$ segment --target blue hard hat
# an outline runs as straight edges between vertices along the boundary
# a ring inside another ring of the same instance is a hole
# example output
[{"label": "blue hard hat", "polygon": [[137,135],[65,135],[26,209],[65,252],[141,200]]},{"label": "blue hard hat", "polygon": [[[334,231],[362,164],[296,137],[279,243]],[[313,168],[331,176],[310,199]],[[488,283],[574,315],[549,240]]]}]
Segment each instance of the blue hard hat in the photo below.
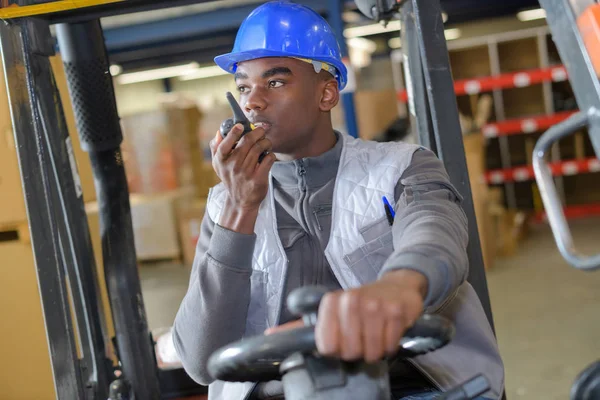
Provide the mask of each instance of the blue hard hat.
[{"label": "blue hard hat", "polygon": [[284,1],[273,1],[264,4],[255,9],[243,22],[238,31],[232,53],[217,56],[215,60],[216,64],[229,73],[235,73],[239,62],[268,57],[292,57],[308,59],[329,64],[336,67],[340,91],[347,85],[347,69],[342,60],[340,47],[330,26],[320,15],[313,10],[305,6]]}]

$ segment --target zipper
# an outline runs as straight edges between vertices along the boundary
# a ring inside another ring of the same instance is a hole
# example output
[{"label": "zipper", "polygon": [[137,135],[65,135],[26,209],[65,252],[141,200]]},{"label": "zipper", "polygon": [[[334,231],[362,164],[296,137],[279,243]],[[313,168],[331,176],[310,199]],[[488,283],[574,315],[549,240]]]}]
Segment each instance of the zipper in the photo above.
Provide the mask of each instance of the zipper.
[{"label": "zipper", "polygon": [[299,210],[301,222],[305,231],[310,232],[306,218],[304,210],[304,201],[305,203],[307,189],[306,184],[306,180],[305,176],[306,174],[306,170],[304,164],[302,160],[297,160],[297,171],[300,178],[299,185],[302,194],[299,200],[300,208]]},{"label": "zipper", "polygon": [[[287,286],[288,275],[289,265],[289,258],[288,260],[286,256],[285,259],[285,268],[283,276],[283,283],[281,291],[282,295],[281,295],[279,300],[277,317],[275,322],[275,326],[279,325],[281,320],[281,316],[284,302],[283,295],[283,293],[285,293]],[[281,248],[281,252],[282,250],[284,255],[285,251]]]},{"label": "zipper", "polygon": [[297,162],[298,170],[298,174],[300,177],[300,183],[301,189],[304,193],[306,190],[306,180],[305,176],[306,174],[306,170],[304,164],[302,160],[298,160]]},{"label": "zipper", "polygon": [[[283,282],[282,289],[281,293],[285,293],[286,288],[287,284],[289,267],[289,260],[287,257],[284,249],[279,238],[277,238],[277,242],[280,252],[284,255],[285,263],[284,271],[283,276]],[[275,326],[279,325],[281,320],[281,316],[284,302],[283,300],[283,296],[280,296],[278,303],[277,317],[275,322]],[[251,389],[249,390],[243,400],[249,400],[260,383],[254,383]],[[270,200],[273,212],[275,212],[274,203],[274,199],[272,196]]]}]

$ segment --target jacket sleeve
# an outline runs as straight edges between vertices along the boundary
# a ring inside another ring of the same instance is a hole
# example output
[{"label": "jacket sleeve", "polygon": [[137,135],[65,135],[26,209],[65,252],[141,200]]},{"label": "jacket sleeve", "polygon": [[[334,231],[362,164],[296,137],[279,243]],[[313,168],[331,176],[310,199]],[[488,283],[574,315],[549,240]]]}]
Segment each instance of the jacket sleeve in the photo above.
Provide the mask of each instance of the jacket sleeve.
[{"label": "jacket sleeve", "polygon": [[252,258],[255,242],[255,235],[247,235],[230,231],[214,223],[205,212],[197,247],[188,289],[176,316],[173,329],[173,339],[175,348],[186,372],[198,383],[208,386],[213,380],[207,372],[207,360],[214,351],[223,346],[242,338],[245,331],[245,324],[250,297],[250,279],[252,271]]},{"label": "jacket sleeve", "polygon": [[424,304],[426,308],[434,309],[441,305],[468,277],[468,260],[466,249],[468,242],[468,225],[466,216],[461,206],[462,198],[451,183],[442,163],[431,150],[421,149],[414,153],[410,166],[404,172],[396,187],[395,196],[396,201],[395,208],[396,214],[392,229],[394,250],[384,265],[380,276],[392,270],[409,269],[423,273],[428,281],[428,289]]}]

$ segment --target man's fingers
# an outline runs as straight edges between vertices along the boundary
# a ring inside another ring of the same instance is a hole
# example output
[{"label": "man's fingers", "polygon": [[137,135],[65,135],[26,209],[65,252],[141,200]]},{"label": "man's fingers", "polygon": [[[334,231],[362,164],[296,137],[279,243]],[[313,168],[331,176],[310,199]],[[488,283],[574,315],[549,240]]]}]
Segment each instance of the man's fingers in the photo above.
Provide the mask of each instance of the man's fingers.
[{"label": "man's fingers", "polygon": [[340,322],[341,340],[341,358],[347,361],[358,360],[363,355],[362,336],[363,335],[362,328],[360,308],[360,295],[354,291],[346,291],[341,294],[338,309]]},{"label": "man's fingers", "polygon": [[217,131],[216,135],[215,136],[209,143],[209,147],[211,152],[212,158],[214,158],[216,153],[216,150],[220,142],[218,139],[219,136],[220,138],[220,132]]},{"label": "man's fingers", "polygon": [[276,157],[274,153],[268,153],[264,158],[260,164],[256,167],[255,175],[259,180],[263,179],[267,179],[269,173],[273,165],[277,161]]},{"label": "man's fingers", "polygon": [[367,363],[372,363],[381,359],[385,352],[384,334],[385,318],[381,305],[378,299],[374,298],[370,298],[363,301],[361,305],[363,335],[362,336],[362,343],[364,359]]},{"label": "man's fingers", "polygon": [[252,147],[248,153],[244,162],[244,169],[250,169],[253,171],[257,167],[260,156],[262,154],[265,152],[268,152],[272,150],[272,145],[270,139],[263,138],[255,143]]},{"label": "man's fingers", "polygon": [[255,144],[265,138],[265,134],[264,128],[259,127],[250,132],[247,133],[240,139],[235,148],[235,153],[238,153],[243,160],[248,156],[248,153]]},{"label": "man's fingers", "polygon": [[237,142],[239,141],[244,129],[241,124],[236,124],[227,135],[219,144],[216,152],[219,158],[223,160],[229,155],[236,145]]},{"label": "man's fingers", "polygon": [[220,132],[221,131],[217,131],[214,139],[217,146],[223,141],[223,138]]},{"label": "man's fingers", "polygon": [[395,319],[387,319],[385,323],[384,332],[384,341],[386,354],[390,355],[395,353],[398,349],[400,341],[402,337],[404,330],[404,325],[401,320]]},{"label": "man's fingers", "polygon": [[338,314],[340,293],[333,292],[325,295],[321,301],[318,313],[318,321],[315,330],[315,335],[318,352],[325,356],[334,356],[339,355],[340,349],[340,328]]},{"label": "man's fingers", "polygon": [[264,333],[265,335],[269,335],[275,333],[296,329],[300,328],[304,326],[304,324],[302,320],[296,320],[284,324],[267,329]]},{"label": "man's fingers", "polygon": [[406,323],[404,314],[401,306],[397,304],[388,305],[384,311],[387,316],[384,331],[385,336],[384,337],[385,349],[387,354],[392,354],[396,352],[398,348],[400,340],[408,327]]}]

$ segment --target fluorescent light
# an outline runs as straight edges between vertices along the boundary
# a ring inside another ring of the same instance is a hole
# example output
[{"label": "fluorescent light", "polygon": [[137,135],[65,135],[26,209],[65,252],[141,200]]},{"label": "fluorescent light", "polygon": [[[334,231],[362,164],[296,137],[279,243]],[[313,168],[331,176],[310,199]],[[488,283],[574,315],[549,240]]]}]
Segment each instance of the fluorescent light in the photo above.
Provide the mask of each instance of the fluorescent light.
[{"label": "fluorescent light", "polygon": [[124,85],[148,81],[165,79],[188,74],[198,69],[198,65],[195,61],[188,64],[168,67],[136,72],[128,73],[121,75],[117,78],[117,83]]},{"label": "fluorescent light", "polygon": [[109,66],[109,71],[112,76],[117,76],[121,74],[122,72],[122,68],[120,65],[114,64]]},{"label": "fluorescent light", "polygon": [[225,71],[218,66],[209,66],[205,67],[199,68],[188,73],[182,74],[179,78],[179,80],[184,81],[192,80],[209,78],[218,76],[227,75],[229,72]]},{"label": "fluorescent light", "polygon": [[397,49],[401,47],[401,38],[399,37],[395,37],[388,40],[388,46],[392,49]]},{"label": "fluorescent light", "polygon": [[373,35],[388,32],[399,31],[401,27],[401,24],[399,20],[395,20],[388,23],[386,27],[378,23],[360,26],[348,28],[344,29],[344,36],[347,38],[361,37]]},{"label": "fluorescent light", "polygon": [[374,41],[360,37],[356,37],[348,39],[347,43],[349,47],[351,47],[355,49],[362,50],[370,53],[374,53],[377,47],[376,43]]},{"label": "fluorescent light", "polygon": [[[444,31],[446,41],[453,40],[460,38],[462,33],[459,28],[451,28]],[[401,38],[399,37],[395,37],[388,40],[388,46],[392,49],[399,49],[401,46]]]},{"label": "fluorescent light", "polygon": [[444,12],[442,12],[442,18],[444,23],[447,22],[448,18],[448,14]]},{"label": "fluorescent light", "polygon": [[444,32],[446,41],[447,40],[454,40],[460,38],[462,33],[459,28],[449,28],[451,29],[446,29]]},{"label": "fluorescent light", "polygon": [[524,21],[529,21],[541,19],[545,19],[546,17],[546,13],[544,9],[540,8],[536,9],[522,11],[518,13],[517,14],[517,18],[521,21],[526,22]]}]

